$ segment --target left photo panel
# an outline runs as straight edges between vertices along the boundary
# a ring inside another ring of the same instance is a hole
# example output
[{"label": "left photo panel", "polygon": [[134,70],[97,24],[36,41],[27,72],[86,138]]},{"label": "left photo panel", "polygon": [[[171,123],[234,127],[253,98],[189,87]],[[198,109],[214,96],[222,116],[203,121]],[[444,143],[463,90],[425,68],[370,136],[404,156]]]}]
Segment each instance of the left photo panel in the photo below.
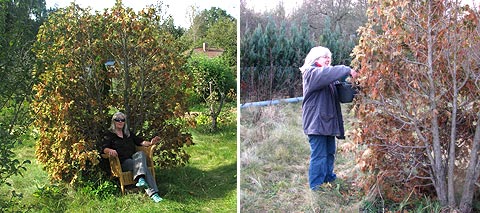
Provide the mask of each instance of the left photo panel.
[{"label": "left photo panel", "polygon": [[172,0],[34,0],[30,1],[9,0],[0,2],[0,83],[0,202],[0,212],[32,211],[39,212],[237,212],[237,73],[237,28],[240,1],[217,1],[185,0],[180,3]]}]

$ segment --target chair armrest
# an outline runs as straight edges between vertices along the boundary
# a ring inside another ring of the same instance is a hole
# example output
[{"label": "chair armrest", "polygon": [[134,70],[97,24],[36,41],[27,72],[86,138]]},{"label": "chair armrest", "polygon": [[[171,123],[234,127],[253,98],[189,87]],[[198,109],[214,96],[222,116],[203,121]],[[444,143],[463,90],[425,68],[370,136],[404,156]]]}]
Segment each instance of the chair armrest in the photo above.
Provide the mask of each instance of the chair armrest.
[{"label": "chair armrest", "polygon": [[110,168],[113,176],[118,177],[120,177],[122,172],[120,161],[118,157],[119,156],[113,156],[103,153],[101,155],[102,158],[109,159]]},{"label": "chair armrest", "polygon": [[[100,155],[102,158],[109,159],[110,168],[113,176],[117,177],[121,177],[122,173],[122,170],[120,161],[118,157],[119,156],[112,156],[104,153]],[[136,151],[144,151],[147,157],[147,165],[152,167],[154,166],[153,159],[153,150],[156,146],[154,145],[146,147],[142,146],[136,146]]]}]

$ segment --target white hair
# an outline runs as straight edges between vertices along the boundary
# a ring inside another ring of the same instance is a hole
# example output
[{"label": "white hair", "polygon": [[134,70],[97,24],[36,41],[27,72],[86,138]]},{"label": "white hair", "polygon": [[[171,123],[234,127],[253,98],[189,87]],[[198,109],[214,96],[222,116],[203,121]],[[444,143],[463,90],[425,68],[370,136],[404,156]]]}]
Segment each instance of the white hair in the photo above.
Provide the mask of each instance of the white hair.
[{"label": "white hair", "polygon": [[316,60],[321,57],[327,56],[331,58],[331,54],[332,55],[329,49],[325,47],[319,46],[312,48],[307,55],[303,66],[299,68],[302,73],[304,72],[315,63]]},{"label": "white hair", "polygon": [[116,112],[112,117],[111,121],[111,125],[109,129],[112,133],[116,133],[116,128],[114,119],[125,119],[124,125],[123,128],[123,133],[126,138],[127,138],[131,135],[130,134],[127,124],[126,120],[127,118],[125,114],[121,112]]}]

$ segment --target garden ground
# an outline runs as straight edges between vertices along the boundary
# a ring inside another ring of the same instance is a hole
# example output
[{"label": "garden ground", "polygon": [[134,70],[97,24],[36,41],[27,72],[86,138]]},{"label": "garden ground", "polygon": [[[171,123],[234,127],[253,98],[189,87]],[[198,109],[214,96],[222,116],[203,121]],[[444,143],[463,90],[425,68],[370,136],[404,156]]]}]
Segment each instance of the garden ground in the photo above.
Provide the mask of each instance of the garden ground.
[{"label": "garden ground", "polygon": [[302,131],[301,116],[301,102],[291,104],[282,104],[271,106],[246,108],[241,110],[240,127],[241,174],[240,181],[240,206],[242,212],[390,212],[440,212],[441,208],[438,202],[426,198],[422,200],[411,200],[407,198],[401,203],[392,203],[381,198],[377,191],[363,192],[357,184],[365,174],[360,171],[355,159],[355,155],[363,153],[364,147],[354,144],[350,138],[353,120],[353,115],[350,104],[342,105],[347,139],[343,140],[337,140],[337,151],[334,171],[337,175],[338,179],[329,186],[319,192],[312,192],[308,185],[308,170],[310,150],[308,140]]},{"label": "garden ground", "polygon": [[[236,124],[235,119],[226,125],[223,125],[218,133],[206,133],[202,131],[191,130],[195,145],[185,148],[190,155],[189,163],[183,167],[168,169],[156,168],[157,183],[163,202],[155,203],[142,192],[133,190],[122,196],[114,181],[100,180],[95,183],[87,183],[82,187],[74,189],[66,185],[58,183],[50,183],[47,174],[36,161],[34,152],[35,146],[33,140],[28,140],[14,149],[20,161],[29,160],[33,163],[27,165],[27,169],[22,176],[14,176],[8,180],[11,186],[0,187],[0,194],[6,195],[16,201],[16,205],[10,208],[11,211],[26,212],[236,212],[237,206],[237,165]],[[236,107],[228,109],[230,113],[236,114]],[[12,197],[11,193],[17,195]]]}]

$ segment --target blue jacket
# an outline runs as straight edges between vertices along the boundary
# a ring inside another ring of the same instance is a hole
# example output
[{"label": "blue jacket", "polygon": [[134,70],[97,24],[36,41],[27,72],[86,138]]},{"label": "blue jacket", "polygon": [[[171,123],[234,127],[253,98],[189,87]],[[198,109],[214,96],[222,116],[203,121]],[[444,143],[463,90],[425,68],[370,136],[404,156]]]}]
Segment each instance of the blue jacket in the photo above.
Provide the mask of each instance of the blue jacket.
[{"label": "blue jacket", "polygon": [[333,84],[339,79],[348,76],[352,68],[342,65],[337,66],[323,67],[312,67],[303,73],[303,97],[304,97],[302,105],[302,122],[304,133],[307,135],[316,135],[335,136],[340,139],[345,139],[344,133],[343,120],[339,99],[338,101],[336,88]]}]

